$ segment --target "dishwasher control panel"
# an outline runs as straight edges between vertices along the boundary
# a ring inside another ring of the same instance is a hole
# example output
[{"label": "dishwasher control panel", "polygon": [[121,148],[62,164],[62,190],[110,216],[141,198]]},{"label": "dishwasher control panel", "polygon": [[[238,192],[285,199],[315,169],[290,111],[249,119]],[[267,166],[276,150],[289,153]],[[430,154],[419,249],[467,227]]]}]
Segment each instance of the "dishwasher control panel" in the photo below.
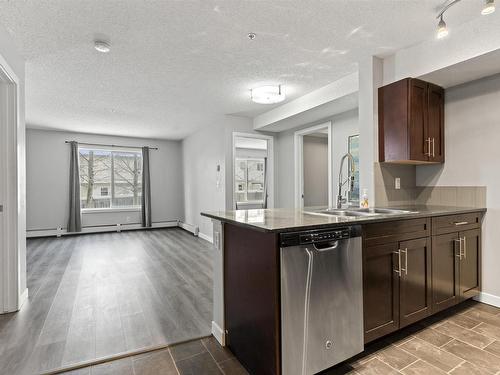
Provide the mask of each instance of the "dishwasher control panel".
[{"label": "dishwasher control panel", "polygon": [[306,244],[324,241],[330,241],[348,238],[350,237],[350,233],[349,229],[343,229],[341,230],[329,231],[325,232],[301,234],[299,238],[299,244]]},{"label": "dishwasher control panel", "polygon": [[284,233],[280,235],[280,247],[285,247],[329,241],[333,241],[347,239],[358,235],[359,230],[355,227],[346,227],[342,228],[328,229],[313,230],[298,232]]}]

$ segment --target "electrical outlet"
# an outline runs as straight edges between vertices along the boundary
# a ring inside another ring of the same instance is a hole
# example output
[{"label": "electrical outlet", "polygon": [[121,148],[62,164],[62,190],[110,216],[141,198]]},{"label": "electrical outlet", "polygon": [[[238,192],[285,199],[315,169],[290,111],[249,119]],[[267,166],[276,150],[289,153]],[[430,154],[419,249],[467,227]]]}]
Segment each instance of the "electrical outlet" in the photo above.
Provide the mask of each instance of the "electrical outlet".
[{"label": "electrical outlet", "polygon": [[401,187],[401,182],[399,177],[396,177],[395,180],[395,189],[399,190]]}]

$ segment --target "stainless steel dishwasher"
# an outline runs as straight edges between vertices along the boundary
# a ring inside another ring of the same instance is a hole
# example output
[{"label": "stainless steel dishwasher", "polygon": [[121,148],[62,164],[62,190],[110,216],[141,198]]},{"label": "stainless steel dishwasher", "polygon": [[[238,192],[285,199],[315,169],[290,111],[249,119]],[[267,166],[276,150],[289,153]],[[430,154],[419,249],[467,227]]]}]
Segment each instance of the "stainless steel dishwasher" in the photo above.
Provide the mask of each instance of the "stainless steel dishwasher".
[{"label": "stainless steel dishwasher", "polygon": [[281,316],[282,362],[283,375],[308,375],[315,374],[347,359],[363,351],[362,261],[361,226],[351,226],[343,228],[286,233],[280,235],[281,251]]}]

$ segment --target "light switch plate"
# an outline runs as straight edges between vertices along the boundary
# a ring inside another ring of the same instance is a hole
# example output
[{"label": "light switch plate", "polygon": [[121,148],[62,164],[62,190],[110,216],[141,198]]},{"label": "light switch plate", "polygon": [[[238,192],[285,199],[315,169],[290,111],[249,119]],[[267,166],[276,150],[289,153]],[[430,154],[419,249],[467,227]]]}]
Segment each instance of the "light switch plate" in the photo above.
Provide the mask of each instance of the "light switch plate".
[{"label": "light switch plate", "polygon": [[395,180],[395,189],[399,190],[401,187],[401,182],[399,177],[396,177]]}]

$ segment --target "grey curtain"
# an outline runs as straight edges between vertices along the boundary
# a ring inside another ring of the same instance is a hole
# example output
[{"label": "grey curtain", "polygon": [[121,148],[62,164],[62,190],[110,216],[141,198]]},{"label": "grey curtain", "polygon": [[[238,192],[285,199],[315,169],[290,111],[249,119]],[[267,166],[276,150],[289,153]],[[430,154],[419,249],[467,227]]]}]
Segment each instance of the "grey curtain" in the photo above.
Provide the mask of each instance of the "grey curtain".
[{"label": "grey curtain", "polygon": [[264,182],[263,201],[263,209],[267,209],[268,199],[268,180],[267,161],[267,157],[265,157],[264,160]]},{"label": "grey curtain", "polygon": [[71,149],[70,160],[70,195],[69,214],[69,218],[67,228],[68,232],[81,232],[81,218],[80,195],[80,185],[79,166],[78,143],[74,141],[70,142]]},{"label": "grey curtain", "polygon": [[142,150],[143,165],[142,172],[142,203],[141,201],[142,209],[142,227],[152,227],[151,212],[151,191],[150,174],[149,151],[150,151],[148,147],[143,147]]}]

